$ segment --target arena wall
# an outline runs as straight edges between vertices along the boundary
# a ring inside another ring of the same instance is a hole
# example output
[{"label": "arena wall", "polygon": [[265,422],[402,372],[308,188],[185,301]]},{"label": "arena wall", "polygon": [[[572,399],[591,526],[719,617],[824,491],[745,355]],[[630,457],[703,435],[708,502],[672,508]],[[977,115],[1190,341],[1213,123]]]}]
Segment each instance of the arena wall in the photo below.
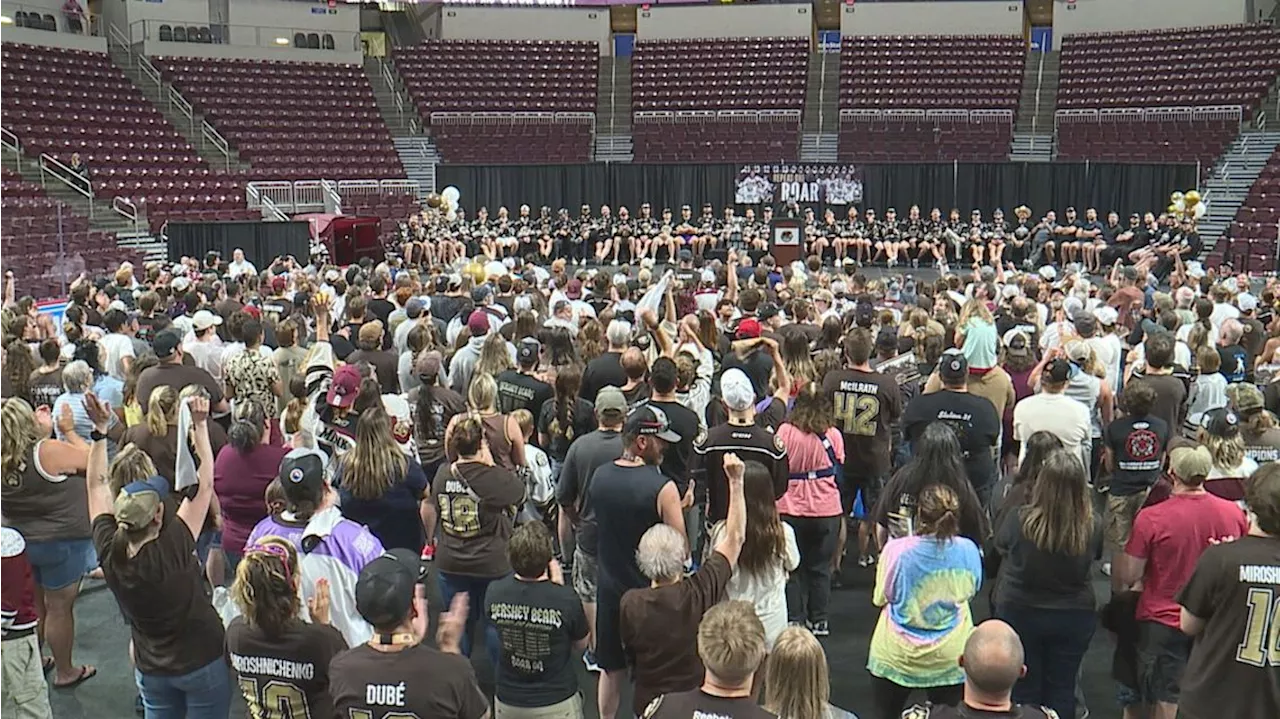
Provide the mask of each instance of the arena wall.
[{"label": "arena wall", "polygon": [[886,2],[858,3],[843,6],[841,17],[841,35],[950,35],[1023,34],[1023,14],[1021,2],[1002,2],[987,0],[966,2],[954,1],[932,3],[912,2]]},{"label": "arena wall", "polygon": [[440,37],[444,39],[501,39],[590,41],[598,43],[602,54],[608,54],[610,46],[610,22],[608,9],[503,8],[447,6],[441,12]]},{"label": "arena wall", "polygon": [[[3,41],[8,42],[76,50],[85,50],[105,53],[107,49],[106,38],[70,34],[65,32],[52,32],[22,28],[6,25],[3,31]],[[12,18],[11,13],[19,11],[0,4],[0,14]],[[22,12],[35,12],[28,3],[23,3]]]},{"label": "arena wall", "polygon": [[1054,0],[1054,49],[1058,49],[1064,36],[1077,33],[1137,30],[1231,24],[1250,21],[1250,0],[1073,0]]},{"label": "arena wall", "polygon": [[807,4],[777,4],[773,5],[737,5],[727,6],[713,5],[652,7],[648,10],[639,10],[636,35],[638,40],[770,36],[811,36],[813,31],[811,6]]}]

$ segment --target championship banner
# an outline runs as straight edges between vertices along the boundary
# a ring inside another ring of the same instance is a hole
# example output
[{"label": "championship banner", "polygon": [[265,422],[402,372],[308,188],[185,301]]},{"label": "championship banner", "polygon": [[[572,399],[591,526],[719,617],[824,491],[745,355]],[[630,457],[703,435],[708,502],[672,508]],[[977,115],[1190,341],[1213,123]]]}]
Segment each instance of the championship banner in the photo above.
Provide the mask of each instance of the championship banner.
[{"label": "championship banner", "polygon": [[746,205],[787,203],[844,205],[861,203],[863,195],[863,181],[859,168],[852,165],[755,165],[743,166],[736,179],[735,202]]}]

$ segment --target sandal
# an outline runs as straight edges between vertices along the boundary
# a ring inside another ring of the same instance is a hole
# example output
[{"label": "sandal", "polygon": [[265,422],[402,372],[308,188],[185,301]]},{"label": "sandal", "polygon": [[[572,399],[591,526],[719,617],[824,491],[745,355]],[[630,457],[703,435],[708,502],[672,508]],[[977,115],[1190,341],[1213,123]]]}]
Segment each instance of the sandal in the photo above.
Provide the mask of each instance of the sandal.
[{"label": "sandal", "polygon": [[96,668],[91,666],[86,665],[79,668],[79,672],[76,678],[69,682],[60,684],[55,682],[51,685],[57,689],[65,689],[74,687],[95,676],[97,672]]}]

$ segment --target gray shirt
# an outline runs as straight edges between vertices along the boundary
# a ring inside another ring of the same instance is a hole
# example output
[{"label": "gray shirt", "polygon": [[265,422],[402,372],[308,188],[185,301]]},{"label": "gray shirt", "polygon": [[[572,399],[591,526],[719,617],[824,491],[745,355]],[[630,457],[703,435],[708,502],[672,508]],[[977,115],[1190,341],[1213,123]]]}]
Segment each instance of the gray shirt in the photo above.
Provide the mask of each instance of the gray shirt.
[{"label": "gray shirt", "polygon": [[593,508],[588,503],[590,478],[596,469],[621,457],[623,452],[621,436],[618,431],[597,429],[576,439],[570,446],[564,462],[560,469],[557,491],[557,502],[562,506],[575,508],[578,518],[575,535],[577,546],[587,554],[593,554],[596,544],[596,525]]}]

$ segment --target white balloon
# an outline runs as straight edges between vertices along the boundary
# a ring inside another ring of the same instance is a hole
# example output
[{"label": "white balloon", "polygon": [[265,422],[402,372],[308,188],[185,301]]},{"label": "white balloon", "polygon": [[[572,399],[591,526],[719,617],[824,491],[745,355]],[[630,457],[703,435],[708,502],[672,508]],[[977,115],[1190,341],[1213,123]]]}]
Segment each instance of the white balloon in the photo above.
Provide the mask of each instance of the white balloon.
[{"label": "white balloon", "polygon": [[1174,205],[1178,212],[1186,212],[1186,204],[1184,200],[1178,200]]},{"label": "white balloon", "polygon": [[1196,219],[1200,219],[1204,217],[1207,213],[1207,206],[1202,202],[1194,206],[1193,214]]},{"label": "white balloon", "polygon": [[452,204],[456,204],[460,196],[460,191],[454,186],[448,186],[439,194]]},{"label": "white balloon", "polygon": [[456,210],[450,209],[446,215],[446,219],[451,222],[456,220],[457,217]]}]

